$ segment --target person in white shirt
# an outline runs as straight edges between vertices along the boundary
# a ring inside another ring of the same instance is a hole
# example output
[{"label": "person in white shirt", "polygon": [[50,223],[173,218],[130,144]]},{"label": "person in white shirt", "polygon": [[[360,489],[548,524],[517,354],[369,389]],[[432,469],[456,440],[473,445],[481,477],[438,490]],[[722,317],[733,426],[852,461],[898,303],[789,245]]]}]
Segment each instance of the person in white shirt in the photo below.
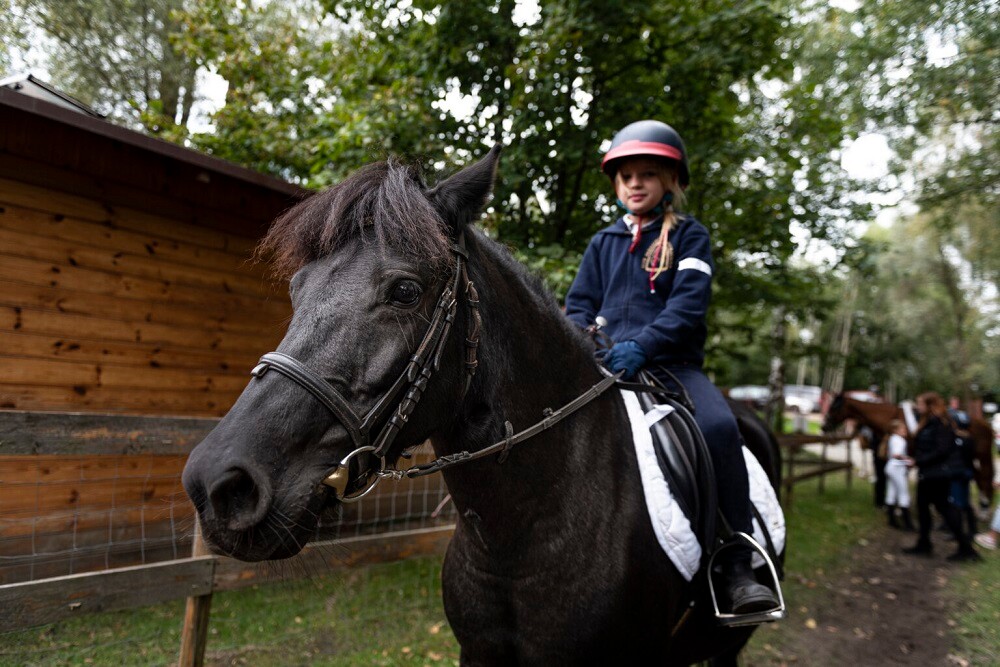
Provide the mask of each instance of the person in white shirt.
[{"label": "person in white shirt", "polygon": [[[909,467],[913,465],[913,461],[907,454],[906,425],[900,420],[892,420],[889,425],[885,458],[887,459],[884,469],[887,481],[885,501],[889,526],[910,531],[914,530],[910,510],[910,496],[907,475]],[[897,519],[896,512],[898,508],[902,524]]]}]

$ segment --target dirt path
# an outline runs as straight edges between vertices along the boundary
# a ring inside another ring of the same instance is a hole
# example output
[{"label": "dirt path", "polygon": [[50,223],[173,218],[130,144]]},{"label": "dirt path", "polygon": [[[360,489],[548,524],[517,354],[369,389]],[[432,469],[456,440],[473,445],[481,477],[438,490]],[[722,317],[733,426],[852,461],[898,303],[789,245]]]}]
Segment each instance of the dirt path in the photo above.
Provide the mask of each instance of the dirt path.
[{"label": "dirt path", "polygon": [[847,665],[853,667],[876,665],[962,665],[966,662],[949,654],[950,645],[948,616],[949,600],[944,589],[952,572],[961,567],[976,567],[948,563],[944,557],[954,551],[953,543],[945,542],[943,533],[934,533],[935,553],[930,559],[901,554],[901,548],[915,543],[916,535],[883,528],[851,550],[851,561],[835,572],[818,573],[816,580],[800,578],[800,582],[817,593],[805,607],[792,602],[785,628],[776,631],[773,644],[767,643],[768,664]]}]

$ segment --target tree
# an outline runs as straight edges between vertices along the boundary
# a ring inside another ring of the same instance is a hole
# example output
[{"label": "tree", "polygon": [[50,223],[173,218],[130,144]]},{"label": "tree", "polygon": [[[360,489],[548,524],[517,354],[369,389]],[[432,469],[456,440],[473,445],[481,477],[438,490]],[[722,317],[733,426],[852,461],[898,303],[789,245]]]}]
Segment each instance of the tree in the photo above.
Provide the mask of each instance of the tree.
[{"label": "tree", "polygon": [[[835,219],[857,214],[837,189],[844,178],[831,148],[842,134],[839,120],[793,84],[797,26],[771,2],[625,3],[602,1],[541,3],[538,16],[523,18],[512,0],[327,2],[323,34],[311,27],[275,32],[274,26],[296,23],[287,17],[275,22],[281,12],[305,11],[299,25],[320,25],[314,4],[284,10],[270,4],[257,7],[216,0],[193,11],[186,22],[188,52],[203,66],[214,68],[231,83],[226,107],[215,117],[216,133],[191,139],[216,154],[314,185],[327,183],[388,150],[423,158],[431,172],[455,169],[497,141],[505,142],[504,167],[485,227],[495,237],[516,247],[523,260],[545,271],[553,287],[564,293],[589,237],[616,216],[607,180],[598,169],[602,146],[623,125],[644,115],[665,119],[679,127],[688,140],[693,180],[688,209],[710,226],[717,244],[719,310],[756,308],[763,314],[768,303],[788,302],[790,316],[812,310],[816,276],[791,264],[796,245],[789,228],[796,226],[822,238],[835,236]],[[776,102],[765,91],[785,79],[783,96]],[[455,99],[463,100],[467,109],[455,111]]]},{"label": "tree", "polygon": [[806,60],[819,66],[814,78],[836,94],[832,98],[853,132],[880,131],[889,136],[898,156],[889,186],[904,190],[926,212],[934,211],[935,224],[943,228],[962,228],[962,234],[980,241],[977,253],[968,257],[980,270],[990,272],[995,283],[1000,250],[996,243],[996,221],[1000,216],[1000,174],[995,157],[1000,147],[1000,52],[1000,4],[993,0],[863,0],[854,11],[826,9],[824,20],[814,22],[816,50],[829,54],[812,53]]},{"label": "tree", "polygon": [[888,390],[895,387],[897,395],[910,397],[930,389],[969,398],[973,385],[983,390],[1000,385],[1000,350],[995,344],[996,332],[1000,325],[996,300],[987,284],[976,278],[958,246],[934,224],[932,216],[924,214],[897,223],[890,229],[873,228],[865,241],[867,260],[858,264],[852,279],[860,287],[854,308],[855,318],[848,367],[848,389],[876,384]]},{"label": "tree", "polygon": [[8,19],[0,23],[0,76],[9,75],[18,63],[17,55],[26,51],[26,42],[19,13],[19,8],[13,4],[12,0],[0,0],[0,14]]},{"label": "tree", "polygon": [[175,13],[182,8],[182,0],[13,0],[33,27],[49,40],[48,61],[52,76],[60,88],[120,123],[155,134],[166,133],[180,137],[188,120],[195,97],[196,67],[173,45],[172,36],[180,30]]}]

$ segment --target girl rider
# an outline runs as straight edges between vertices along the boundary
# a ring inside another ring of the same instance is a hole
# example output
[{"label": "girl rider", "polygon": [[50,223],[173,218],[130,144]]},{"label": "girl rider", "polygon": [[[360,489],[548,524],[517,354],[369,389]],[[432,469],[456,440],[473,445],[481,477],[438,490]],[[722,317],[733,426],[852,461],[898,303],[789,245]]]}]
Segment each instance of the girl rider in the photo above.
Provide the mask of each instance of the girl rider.
[{"label": "girl rider", "polygon": [[[667,368],[686,388],[696,408],[695,417],[709,447],[718,483],[720,510],[732,529],[752,534],[748,477],[741,449],[742,442],[735,419],[722,395],[702,371],[713,266],[709,236],[705,227],[689,215],[677,213],[690,177],[682,138],[673,128],[654,119],[632,123],[617,133],[602,161],[602,169],[611,180],[618,202],[628,213],[593,237],[566,300],[566,315],[581,327],[589,327],[600,315],[608,321],[602,330],[617,342],[603,359],[611,372],[624,371],[627,380],[644,368],[670,387],[671,381],[658,369]],[[750,613],[772,609],[779,604],[773,592],[754,579],[749,548],[723,551],[731,556],[722,566],[734,614]]]}]

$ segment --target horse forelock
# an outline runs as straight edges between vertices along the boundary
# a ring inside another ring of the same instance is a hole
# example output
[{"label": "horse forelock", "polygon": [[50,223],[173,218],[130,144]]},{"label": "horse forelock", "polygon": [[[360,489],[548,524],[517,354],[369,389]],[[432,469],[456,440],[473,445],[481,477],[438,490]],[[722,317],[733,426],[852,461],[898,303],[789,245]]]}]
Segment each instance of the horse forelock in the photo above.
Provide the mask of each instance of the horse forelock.
[{"label": "horse forelock", "polygon": [[366,165],[335,186],[315,194],[290,209],[277,218],[258,247],[256,256],[270,259],[278,276],[287,278],[310,262],[335,253],[356,239],[375,243],[382,251],[391,250],[438,269],[446,269],[450,256],[450,241],[445,224],[424,193],[424,186],[418,167],[392,159]]}]

